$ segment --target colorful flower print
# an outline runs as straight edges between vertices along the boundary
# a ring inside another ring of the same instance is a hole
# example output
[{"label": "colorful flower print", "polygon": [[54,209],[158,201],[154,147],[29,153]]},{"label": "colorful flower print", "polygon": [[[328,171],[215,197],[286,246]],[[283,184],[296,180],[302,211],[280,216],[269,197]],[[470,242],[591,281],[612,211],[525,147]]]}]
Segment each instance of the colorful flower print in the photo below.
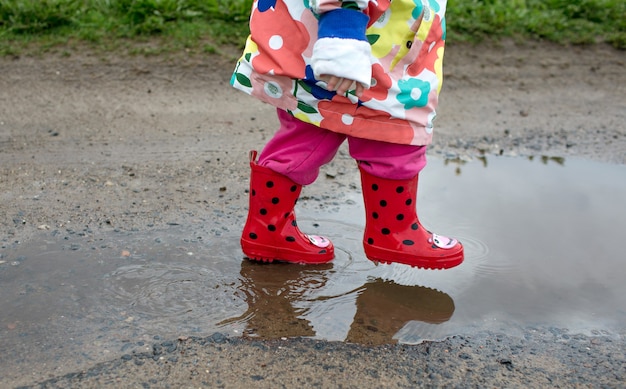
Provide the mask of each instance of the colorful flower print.
[{"label": "colorful flower print", "polygon": [[[414,137],[415,133],[409,122],[403,119],[393,119],[386,112],[351,103],[344,97],[338,96],[332,101],[323,101],[319,102],[318,107],[319,111],[323,118],[319,125],[320,127],[358,137],[378,140],[387,142],[403,144],[410,144]],[[349,103],[339,104],[337,101],[345,101]]]},{"label": "colorful flower print", "polygon": [[304,78],[305,63],[302,54],[307,49],[310,40],[310,36],[304,24],[292,18],[287,7],[283,1],[269,0],[265,0],[257,5],[264,7],[255,10],[250,22],[251,33],[259,50],[259,54],[252,58],[252,65],[257,72],[263,74],[278,74],[296,78]]},{"label": "colorful flower print", "polygon": [[361,101],[369,101],[373,99],[381,101],[386,99],[388,95],[388,92],[392,85],[392,80],[386,72],[382,65],[378,64],[374,64],[372,67],[372,85],[370,89],[366,90],[361,98]]},{"label": "colorful flower print", "polygon": [[275,106],[284,110],[294,110],[297,106],[297,100],[291,93],[294,81],[287,77],[271,76],[267,76],[260,74],[253,74],[251,78],[252,90],[251,95],[256,97]]},{"label": "colorful flower print", "polygon": [[398,86],[400,89],[400,93],[396,96],[397,100],[403,104],[406,110],[416,107],[424,107],[428,103],[431,87],[430,83],[416,78],[412,78],[410,79],[398,81]]},{"label": "colorful flower print", "polygon": [[300,85],[305,88],[316,98],[320,100],[330,100],[336,95],[336,91],[329,91],[317,85],[318,80],[315,79],[313,71],[311,66],[307,65],[305,73],[306,77]]},{"label": "colorful flower print", "polygon": [[402,144],[425,145],[431,143],[435,111],[442,82],[442,59],[444,51],[445,25],[445,0],[374,0],[365,0],[358,4],[367,7],[362,11],[371,18],[365,34],[372,47],[372,85],[359,100],[352,90],[342,96],[325,89],[322,82],[315,79],[309,64],[318,32],[317,18],[312,10],[318,13],[341,7],[341,0],[254,0],[250,23],[251,34],[231,80],[232,86],[279,108],[286,110],[302,121],[337,132],[362,138]]},{"label": "colorful flower print", "polygon": [[403,56],[410,47],[407,47],[407,42],[412,42],[415,34],[411,29],[411,25],[406,23],[406,15],[411,15],[416,5],[411,1],[400,0],[402,1],[393,1],[390,6],[386,11],[367,31],[367,36],[369,41],[372,45],[372,53],[375,57],[380,58],[387,56],[394,48],[398,50],[398,57]]}]

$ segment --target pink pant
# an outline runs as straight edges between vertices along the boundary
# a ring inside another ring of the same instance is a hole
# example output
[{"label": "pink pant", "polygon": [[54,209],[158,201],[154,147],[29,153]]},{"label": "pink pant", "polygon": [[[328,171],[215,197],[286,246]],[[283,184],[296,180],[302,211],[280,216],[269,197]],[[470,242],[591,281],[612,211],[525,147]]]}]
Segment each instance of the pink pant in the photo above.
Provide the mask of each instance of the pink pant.
[{"label": "pink pant", "polygon": [[278,116],[280,123],[280,128],[274,136],[266,145],[260,154],[258,164],[288,177],[295,182],[302,185],[307,185],[313,182],[317,177],[321,166],[331,161],[337,152],[340,146],[348,138],[349,153],[360,165],[362,169],[375,176],[391,179],[409,179],[417,175],[426,164],[426,146],[403,145],[358,138],[334,132],[303,122],[284,111],[279,109]]}]

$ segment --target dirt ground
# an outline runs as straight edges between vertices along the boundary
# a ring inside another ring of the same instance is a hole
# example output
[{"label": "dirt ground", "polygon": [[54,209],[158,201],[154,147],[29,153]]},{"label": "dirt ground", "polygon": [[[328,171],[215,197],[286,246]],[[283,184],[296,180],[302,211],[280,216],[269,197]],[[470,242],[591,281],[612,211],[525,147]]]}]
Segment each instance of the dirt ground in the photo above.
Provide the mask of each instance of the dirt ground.
[{"label": "dirt ground", "polygon": [[[245,215],[249,149],[260,149],[277,126],[272,108],[228,87],[236,51],[226,48],[223,55],[190,56],[132,57],[89,52],[0,59],[0,251],[55,228],[106,230],[144,230],[168,225],[211,221],[215,211],[223,215],[214,228],[242,226]],[[43,386],[124,387],[239,387],[246,384],[262,387],[320,386],[331,387],[342,381],[344,387],[479,386],[511,387],[624,385],[623,367],[613,368],[624,360],[623,342],[600,341],[585,361],[565,356],[572,351],[560,341],[556,357],[547,349],[532,350],[547,339],[536,337],[519,346],[509,339],[496,345],[485,339],[458,339],[416,346],[365,347],[300,340],[249,342],[238,340],[192,339],[178,343],[177,362],[164,367],[152,359],[115,360],[82,372],[56,377]],[[517,44],[506,42],[499,45],[450,45],[446,51],[445,76],[434,142],[428,153],[451,159],[469,160],[483,155],[577,157],[618,164],[626,164],[626,53],[605,46],[563,47],[540,43]],[[431,361],[417,372],[397,374],[421,358]],[[328,167],[338,171],[354,168],[347,157]],[[213,360],[211,375],[198,368],[197,360]],[[304,188],[311,194],[328,192],[327,184]],[[525,364],[512,359],[512,349],[523,350]],[[581,348],[591,344],[589,339],[578,339]],[[5,383],[9,386],[35,383],[27,381]],[[327,362],[308,364],[313,359]]]},{"label": "dirt ground", "polygon": [[[248,150],[261,148],[277,126],[273,109],[228,87],[233,60],[214,56],[199,57],[133,58],[102,55],[74,54],[68,57],[49,55],[42,58],[5,58],[0,61],[0,181],[2,188],[0,206],[0,236],[5,241],[25,239],[33,230],[66,226],[100,228],[143,228],[204,214],[213,207],[244,206]],[[474,156],[480,153],[514,155],[580,156],[609,162],[626,163],[625,127],[626,115],[626,53],[601,46],[565,48],[536,44],[520,47],[510,44],[499,47],[448,47],[445,65],[446,74],[432,152],[449,158]]]}]

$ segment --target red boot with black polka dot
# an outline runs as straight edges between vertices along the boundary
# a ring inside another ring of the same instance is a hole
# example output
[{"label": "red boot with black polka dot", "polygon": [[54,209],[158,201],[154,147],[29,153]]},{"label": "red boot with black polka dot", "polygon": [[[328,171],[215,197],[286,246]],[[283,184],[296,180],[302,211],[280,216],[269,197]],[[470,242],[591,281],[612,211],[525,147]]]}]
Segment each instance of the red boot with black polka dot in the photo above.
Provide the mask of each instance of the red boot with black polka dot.
[{"label": "red boot with black polka dot", "polygon": [[394,180],[375,177],[360,168],[364,202],[366,213],[366,224],[363,241],[364,249],[367,258],[375,262],[388,263],[392,262],[405,264],[415,267],[429,269],[445,269],[455,267],[463,262],[464,253],[462,244],[455,239],[435,234],[425,229],[418,220],[416,205],[418,175],[408,180]]},{"label": "red boot with black polka dot", "polygon": [[256,151],[251,151],[250,156],[250,162],[251,172],[248,215],[241,239],[242,250],[249,259],[264,262],[271,262],[275,260],[306,264],[317,264],[330,262],[334,257],[334,245],[326,238],[321,236],[309,235],[302,233],[297,226],[294,208],[303,187],[285,176],[275,172],[268,168],[260,166],[256,163]]}]

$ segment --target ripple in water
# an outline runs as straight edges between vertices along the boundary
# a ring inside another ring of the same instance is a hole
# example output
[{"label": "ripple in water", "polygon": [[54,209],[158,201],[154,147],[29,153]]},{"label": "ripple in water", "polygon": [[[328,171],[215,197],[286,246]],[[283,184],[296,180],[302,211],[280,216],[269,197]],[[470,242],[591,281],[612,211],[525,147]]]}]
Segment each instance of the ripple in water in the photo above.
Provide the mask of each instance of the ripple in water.
[{"label": "ripple in water", "polygon": [[394,282],[400,285],[413,286],[423,286],[455,294],[460,293],[474,283],[477,278],[499,274],[508,273],[514,270],[514,265],[503,256],[495,258],[488,245],[485,241],[468,235],[457,236],[463,243],[465,250],[465,260],[460,266],[443,271],[419,269],[399,264],[377,265],[367,259],[364,254],[361,241],[363,231],[363,227],[334,220],[325,222],[324,231],[333,241],[338,252],[346,253],[351,261],[345,262],[340,254],[334,261],[336,267],[341,270],[341,274],[337,275],[337,279],[330,280],[328,284],[339,284],[343,286],[341,294],[345,293],[345,288],[353,289],[365,283],[368,278],[376,277]]},{"label": "ripple in water", "polygon": [[102,297],[103,309],[112,312],[124,311],[133,318],[133,324],[147,330],[170,332],[171,330],[209,333],[218,329],[217,323],[245,310],[245,303],[237,294],[238,279],[236,273],[241,257],[237,239],[224,238],[219,244],[205,244],[199,243],[195,245],[193,255],[179,256],[167,251],[149,255],[152,259],[119,267],[105,276],[105,291]]},{"label": "ripple in water", "polygon": [[111,286],[110,290],[122,301],[132,307],[134,311],[150,315],[166,317],[183,315],[198,310],[198,302],[203,300],[220,288],[220,283],[211,282],[211,273],[207,268],[187,267],[174,264],[150,263],[124,266],[111,273],[109,281]]}]

